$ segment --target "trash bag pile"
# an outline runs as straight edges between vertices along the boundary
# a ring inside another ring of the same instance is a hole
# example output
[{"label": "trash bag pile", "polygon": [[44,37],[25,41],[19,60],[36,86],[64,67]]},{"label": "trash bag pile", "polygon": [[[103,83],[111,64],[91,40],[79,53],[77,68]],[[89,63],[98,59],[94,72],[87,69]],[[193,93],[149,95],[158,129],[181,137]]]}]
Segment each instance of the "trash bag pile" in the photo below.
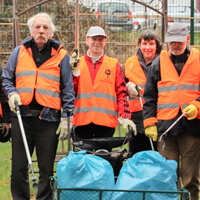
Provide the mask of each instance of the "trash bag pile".
[{"label": "trash bag pile", "polygon": [[[95,189],[116,190],[114,191],[104,192],[102,199],[105,200],[125,200],[132,199],[143,200],[143,192],[137,192],[131,193],[131,197],[127,197],[127,192],[118,190],[155,191],[166,191],[177,192],[177,172],[176,174],[177,166],[177,162],[173,160],[167,160],[155,151],[144,151],[136,153],[132,158],[128,158],[120,171],[116,184],[113,169],[109,162],[101,157],[88,154],[86,154],[86,151],[72,152],[70,151],[68,156],[60,160],[57,165],[57,171],[58,188],[70,188],[75,190],[62,190],[60,196],[60,200],[70,199],[83,200],[99,200],[99,194],[91,190]],[[178,200],[178,194],[169,192],[163,193],[150,192],[146,193],[145,200],[159,200],[163,199]],[[87,189],[84,191],[76,190],[77,189]]]}]

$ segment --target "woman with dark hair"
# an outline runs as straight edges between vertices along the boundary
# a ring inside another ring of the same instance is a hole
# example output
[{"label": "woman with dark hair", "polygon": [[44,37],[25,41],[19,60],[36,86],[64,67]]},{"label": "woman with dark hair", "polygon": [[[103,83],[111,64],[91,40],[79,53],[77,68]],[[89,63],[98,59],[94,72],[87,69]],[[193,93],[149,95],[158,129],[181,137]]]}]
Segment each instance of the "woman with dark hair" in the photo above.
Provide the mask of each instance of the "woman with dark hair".
[{"label": "woman with dark hair", "polygon": [[[155,31],[148,29],[140,34],[138,38],[138,44],[139,48],[134,56],[128,58],[125,64],[125,77],[127,82],[127,86],[129,97],[129,104],[131,113],[131,117],[132,121],[136,124],[137,132],[138,134],[133,139],[130,145],[130,151],[132,155],[138,152],[152,149],[149,139],[145,134],[144,130],[143,119],[143,105],[144,101],[142,98],[142,94],[144,93],[144,89],[147,78],[148,73],[151,66],[152,61],[154,60],[156,56],[160,54],[162,47],[159,36]],[[155,142],[153,142],[154,149],[157,150]],[[141,95],[141,99],[139,99],[139,95]],[[138,87],[136,90],[136,86]]]}]

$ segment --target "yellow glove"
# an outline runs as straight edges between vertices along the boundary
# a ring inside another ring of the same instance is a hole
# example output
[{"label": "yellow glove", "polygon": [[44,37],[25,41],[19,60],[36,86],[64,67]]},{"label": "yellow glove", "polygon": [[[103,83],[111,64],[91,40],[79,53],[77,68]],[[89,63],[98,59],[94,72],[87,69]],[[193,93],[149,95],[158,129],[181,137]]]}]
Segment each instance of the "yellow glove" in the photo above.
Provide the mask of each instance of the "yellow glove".
[{"label": "yellow glove", "polygon": [[[64,140],[68,139],[68,118],[65,118],[61,117],[61,121],[58,128],[56,132],[56,134],[60,134],[59,139],[60,140]],[[70,116],[70,130],[72,127],[72,122],[71,124],[73,117],[74,116]]]},{"label": "yellow glove", "polygon": [[119,119],[118,117],[118,122],[122,125],[126,133],[130,132],[129,131],[128,126],[132,127],[132,128],[134,132],[135,137],[137,134],[136,126],[133,121],[129,120],[128,118],[124,118],[120,117]]},{"label": "yellow glove", "polygon": [[188,106],[184,109],[183,109],[182,113],[186,112],[186,115],[189,117],[186,119],[191,120],[195,119],[198,115],[198,108],[193,104],[191,104]]},{"label": "yellow glove", "polygon": [[145,134],[148,138],[149,137],[153,139],[153,141],[157,141],[158,134],[157,130],[157,126],[155,125],[151,126],[148,126],[145,130]]},{"label": "yellow glove", "polygon": [[11,112],[12,110],[15,114],[16,113],[15,102],[16,101],[17,101],[19,106],[22,105],[20,97],[18,93],[13,93],[8,96],[9,100],[8,102]]},{"label": "yellow glove", "polygon": [[[136,90],[136,86],[133,82],[129,82],[125,85],[127,86],[128,93],[131,98],[139,98],[138,91]],[[142,89],[139,87],[138,85],[139,89]]]},{"label": "yellow glove", "polygon": [[70,64],[72,72],[74,76],[79,76],[80,74],[80,70],[78,66],[79,59],[77,53],[75,52],[74,51],[70,58]]}]

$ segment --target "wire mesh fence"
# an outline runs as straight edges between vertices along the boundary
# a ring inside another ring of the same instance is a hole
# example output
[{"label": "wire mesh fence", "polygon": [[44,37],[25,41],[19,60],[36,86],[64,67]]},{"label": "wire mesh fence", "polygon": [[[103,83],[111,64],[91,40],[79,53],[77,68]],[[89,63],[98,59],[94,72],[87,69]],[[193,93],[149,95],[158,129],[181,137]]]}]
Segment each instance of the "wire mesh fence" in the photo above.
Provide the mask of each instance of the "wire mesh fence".
[{"label": "wire mesh fence", "polygon": [[51,185],[53,193],[53,200],[106,200],[151,200],[155,199],[164,200],[189,200],[191,199],[190,194],[187,190],[175,192],[171,191],[157,191],[135,190],[124,190],[94,189],[89,189],[67,188],[59,188],[57,185],[57,179],[55,176],[50,178],[51,180]]},{"label": "wire mesh fence", "polygon": [[[144,0],[140,1],[128,0],[79,0],[79,52],[80,56],[84,55],[87,51],[87,46],[85,42],[85,37],[89,27],[97,25],[104,28],[109,38],[105,50],[106,55],[118,58],[120,64],[123,66],[127,58],[133,55],[136,51],[138,47],[137,42],[138,35],[144,30],[148,28],[154,29],[156,32],[157,30],[161,37],[161,30],[162,20],[161,15],[155,11],[163,12],[163,0]],[[75,43],[75,12],[76,14],[75,4],[76,0],[54,0],[35,7],[28,11],[22,14],[18,17],[19,25],[19,41],[21,42],[30,35],[27,25],[27,19],[38,12],[47,12],[52,15],[57,29],[54,35],[54,38],[60,41],[68,51],[70,55],[73,51]],[[4,67],[13,49],[13,0],[2,0],[0,4],[0,58]],[[168,25],[177,21],[186,23],[190,29],[191,19],[195,19],[194,28],[194,45],[199,47],[200,43],[199,39],[200,25],[200,13],[199,15],[197,0],[194,0],[194,18],[190,17],[191,11],[191,1],[181,0],[168,0]],[[18,13],[41,1],[37,0],[30,1],[26,0],[18,0]]]}]

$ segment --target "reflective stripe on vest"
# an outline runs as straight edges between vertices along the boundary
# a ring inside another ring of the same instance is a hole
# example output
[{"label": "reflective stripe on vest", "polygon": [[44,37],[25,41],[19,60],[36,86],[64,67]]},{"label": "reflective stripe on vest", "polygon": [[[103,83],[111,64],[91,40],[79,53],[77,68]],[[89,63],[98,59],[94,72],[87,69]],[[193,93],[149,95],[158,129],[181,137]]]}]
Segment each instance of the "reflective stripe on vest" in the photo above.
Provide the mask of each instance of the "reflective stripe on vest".
[{"label": "reflective stripe on vest", "polygon": [[104,58],[101,66],[97,74],[93,86],[92,82],[86,61],[85,61],[84,57],[81,57],[79,65],[80,71],[80,77],[78,85],[78,92],[75,101],[75,115],[73,120],[73,124],[78,125],[76,126],[85,125],[91,123],[104,126],[116,128],[118,115],[117,108],[117,101],[115,89],[115,83],[116,71],[117,59],[111,58],[104,55]]},{"label": "reflective stripe on vest", "polygon": [[191,51],[187,61],[184,66],[182,70],[181,75],[179,76],[169,56],[169,52],[165,50],[161,51],[160,62],[161,81],[157,82],[158,88],[158,92],[157,113],[157,119],[162,120],[168,120],[172,119],[176,117],[178,113],[180,108],[183,109],[188,106],[190,102],[195,101],[200,95],[200,87],[199,83],[200,71],[199,52],[197,49],[191,48]]},{"label": "reflective stripe on vest", "polygon": [[[146,75],[145,75],[143,70],[139,62],[137,55],[134,55],[127,60],[125,64],[125,77],[129,79],[129,81],[133,82],[134,83],[139,86],[140,86],[141,90],[140,89],[141,98],[142,96],[143,97],[144,89],[146,82]],[[135,98],[129,98],[129,101],[130,111],[133,112],[141,111],[142,110],[142,106],[140,100]],[[144,99],[142,98],[142,102],[144,105]]]},{"label": "reflective stripe on vest", "polygon": [[61,61],[65,56],[67,52],[63,49],[60,49],[56,52],[54,51],[55,54],[38,68],[35,63],[31,54],[31,49],[28,50],[22,45],[19,52],[18,63],[16,69],[16,89],[20,96],[23,105],[27,105],[31,103],[34,93],[35,88],[35,96],[36,100],[40,105],[60,110],[61,109],[60,86],[60,70],[59,65]]}]

